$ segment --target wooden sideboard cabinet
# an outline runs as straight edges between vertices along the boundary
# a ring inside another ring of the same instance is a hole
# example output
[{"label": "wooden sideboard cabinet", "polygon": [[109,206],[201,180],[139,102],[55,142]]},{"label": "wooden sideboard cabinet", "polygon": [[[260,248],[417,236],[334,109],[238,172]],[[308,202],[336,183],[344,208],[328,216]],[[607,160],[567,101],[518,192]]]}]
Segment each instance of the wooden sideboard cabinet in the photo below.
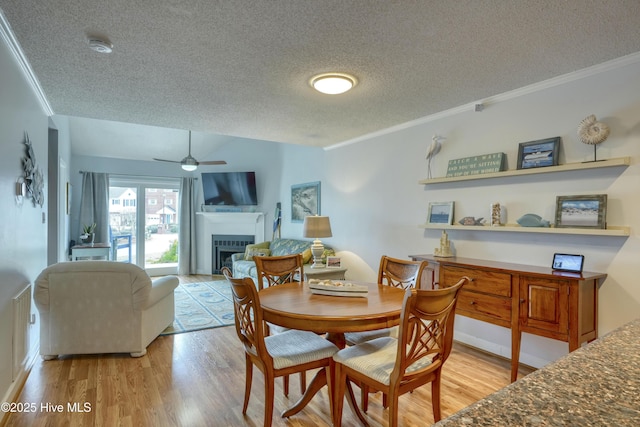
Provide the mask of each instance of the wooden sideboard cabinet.
[{"label": "wooden sideboard cabinet", "polygon": [[443,258],[430,255],[409,255],[412,260],[428,261],[428,271],[423,276],[421,287],[432,287],[445,286],[456,283],[462,276],[468,276],[471,280],[461,291],[455,313],[511,329],[512,340],[511,363],[511,382],[517,379],[521,338],[522,332],[568,342],[570,352],[578,348],[582,343],[591,341],[597,338],[598,287],[606,277],[604,273],[584,272],[580,274],[554,271],[550,268],[457,257]]}]

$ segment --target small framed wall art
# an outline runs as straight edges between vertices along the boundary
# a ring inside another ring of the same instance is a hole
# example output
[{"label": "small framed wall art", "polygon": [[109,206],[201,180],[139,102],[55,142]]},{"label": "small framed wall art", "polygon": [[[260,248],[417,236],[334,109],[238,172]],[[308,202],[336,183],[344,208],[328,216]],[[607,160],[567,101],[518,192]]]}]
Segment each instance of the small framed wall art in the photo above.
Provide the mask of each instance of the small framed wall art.
[{"label": "small framed wall art", "polygon": [[525,169],[541,167],[554,166],[558,165],[559,148],[561,139],[559,136],[551,138],[527,142],[520,143],[518,153],[517,169]]},{"label": "small framed wall art", "polygon": [[320,215],[320,181],[314,182],[292,185],[291,190],[291,207],[292,209],[291,222],[303,222],[305,216],[309,216]]},{"label": "small framed wall art", "polygon": [[555,226],[561,228],[587,228],[606,229],[606,218],[607,194],[601,194],[598,195],[557,196],[555,222]]},{"label": "small framed wall art", "polygon": [[454,202],[430,202],[429,204],[427,220],[427,224],[431,224],[450,225],[453,223],[454,207]]},{"label": "small framed wall art", "polygon": [[336,256],[327,256],[326,259],[326,267],[329,268],[340,268],[341,266],[341,258]]}]

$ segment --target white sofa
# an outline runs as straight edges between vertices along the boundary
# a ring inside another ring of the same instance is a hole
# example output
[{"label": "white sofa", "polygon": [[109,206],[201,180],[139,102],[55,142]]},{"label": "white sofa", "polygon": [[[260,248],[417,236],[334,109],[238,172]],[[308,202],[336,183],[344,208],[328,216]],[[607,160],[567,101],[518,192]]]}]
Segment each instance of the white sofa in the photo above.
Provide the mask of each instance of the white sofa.
[{"label": "white sofa", "polygon": [[54,264],[43,270],[35,282],[34,300],[40,314],[40,353],[45,360],[54,358],[61,354],[130,353],[134,358],[146,355],[146,347],[168,326],[174,321],[174,290],[179,284],[177,277],[167,276],[152,280],[143,269],[133,264],[105,261],[73,261]]}]

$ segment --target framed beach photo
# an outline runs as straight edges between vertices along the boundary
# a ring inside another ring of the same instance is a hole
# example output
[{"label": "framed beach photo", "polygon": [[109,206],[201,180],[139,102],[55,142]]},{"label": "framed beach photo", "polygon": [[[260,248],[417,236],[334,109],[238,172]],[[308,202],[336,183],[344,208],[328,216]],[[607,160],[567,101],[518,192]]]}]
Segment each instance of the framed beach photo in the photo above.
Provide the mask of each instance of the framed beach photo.
[{"label": "framed beach photo", "polygon": [[292,185],[291,190],[291,207],[292,211],[291,218],[291,222],[303,222],[306,216],[321,215],[320,206],[320,181],[314,182]]},{"label": "framed beach photo", "polygon": [[606,229],[606,216],[607,194],[601,194],[598,195],[557,196],[555,222],[555,226],[561,228],[587,228]]},{"label": "framed beach photo", "polygon": [[427,224],[451,225],[453,222],[454,206],[454,202],[430,202],[428,210]]},{"label": "framed beach photo", "polygon": [[560,142],[561,138],[559,137],[545,139],[520,143],[518,153],[517,169],[523,169],[553,166],[558,165],[558,159]]},{"label": "framed beach photo", "polygon": [[329,268],[340,268],[341,266],[341,258],[336,256],[327,256],[326,259],[326,267]]}]

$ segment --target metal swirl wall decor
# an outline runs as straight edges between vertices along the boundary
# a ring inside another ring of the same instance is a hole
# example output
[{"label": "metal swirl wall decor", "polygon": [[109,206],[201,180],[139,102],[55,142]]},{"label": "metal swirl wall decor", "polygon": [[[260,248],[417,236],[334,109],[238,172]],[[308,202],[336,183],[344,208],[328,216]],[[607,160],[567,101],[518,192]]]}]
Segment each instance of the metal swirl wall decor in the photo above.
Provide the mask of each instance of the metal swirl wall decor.
[{"label": "metal swirl wall decor", "polygon": [[40,168],[37,164],[32,144],[27,133],[25,131],[25,152],[26,154],[22,161],[24,176],[24,182],[26,186],[27,197],[31,198],[34,207],[38,205],[43,208],[44,200],[44,179],[43,174]]}]

